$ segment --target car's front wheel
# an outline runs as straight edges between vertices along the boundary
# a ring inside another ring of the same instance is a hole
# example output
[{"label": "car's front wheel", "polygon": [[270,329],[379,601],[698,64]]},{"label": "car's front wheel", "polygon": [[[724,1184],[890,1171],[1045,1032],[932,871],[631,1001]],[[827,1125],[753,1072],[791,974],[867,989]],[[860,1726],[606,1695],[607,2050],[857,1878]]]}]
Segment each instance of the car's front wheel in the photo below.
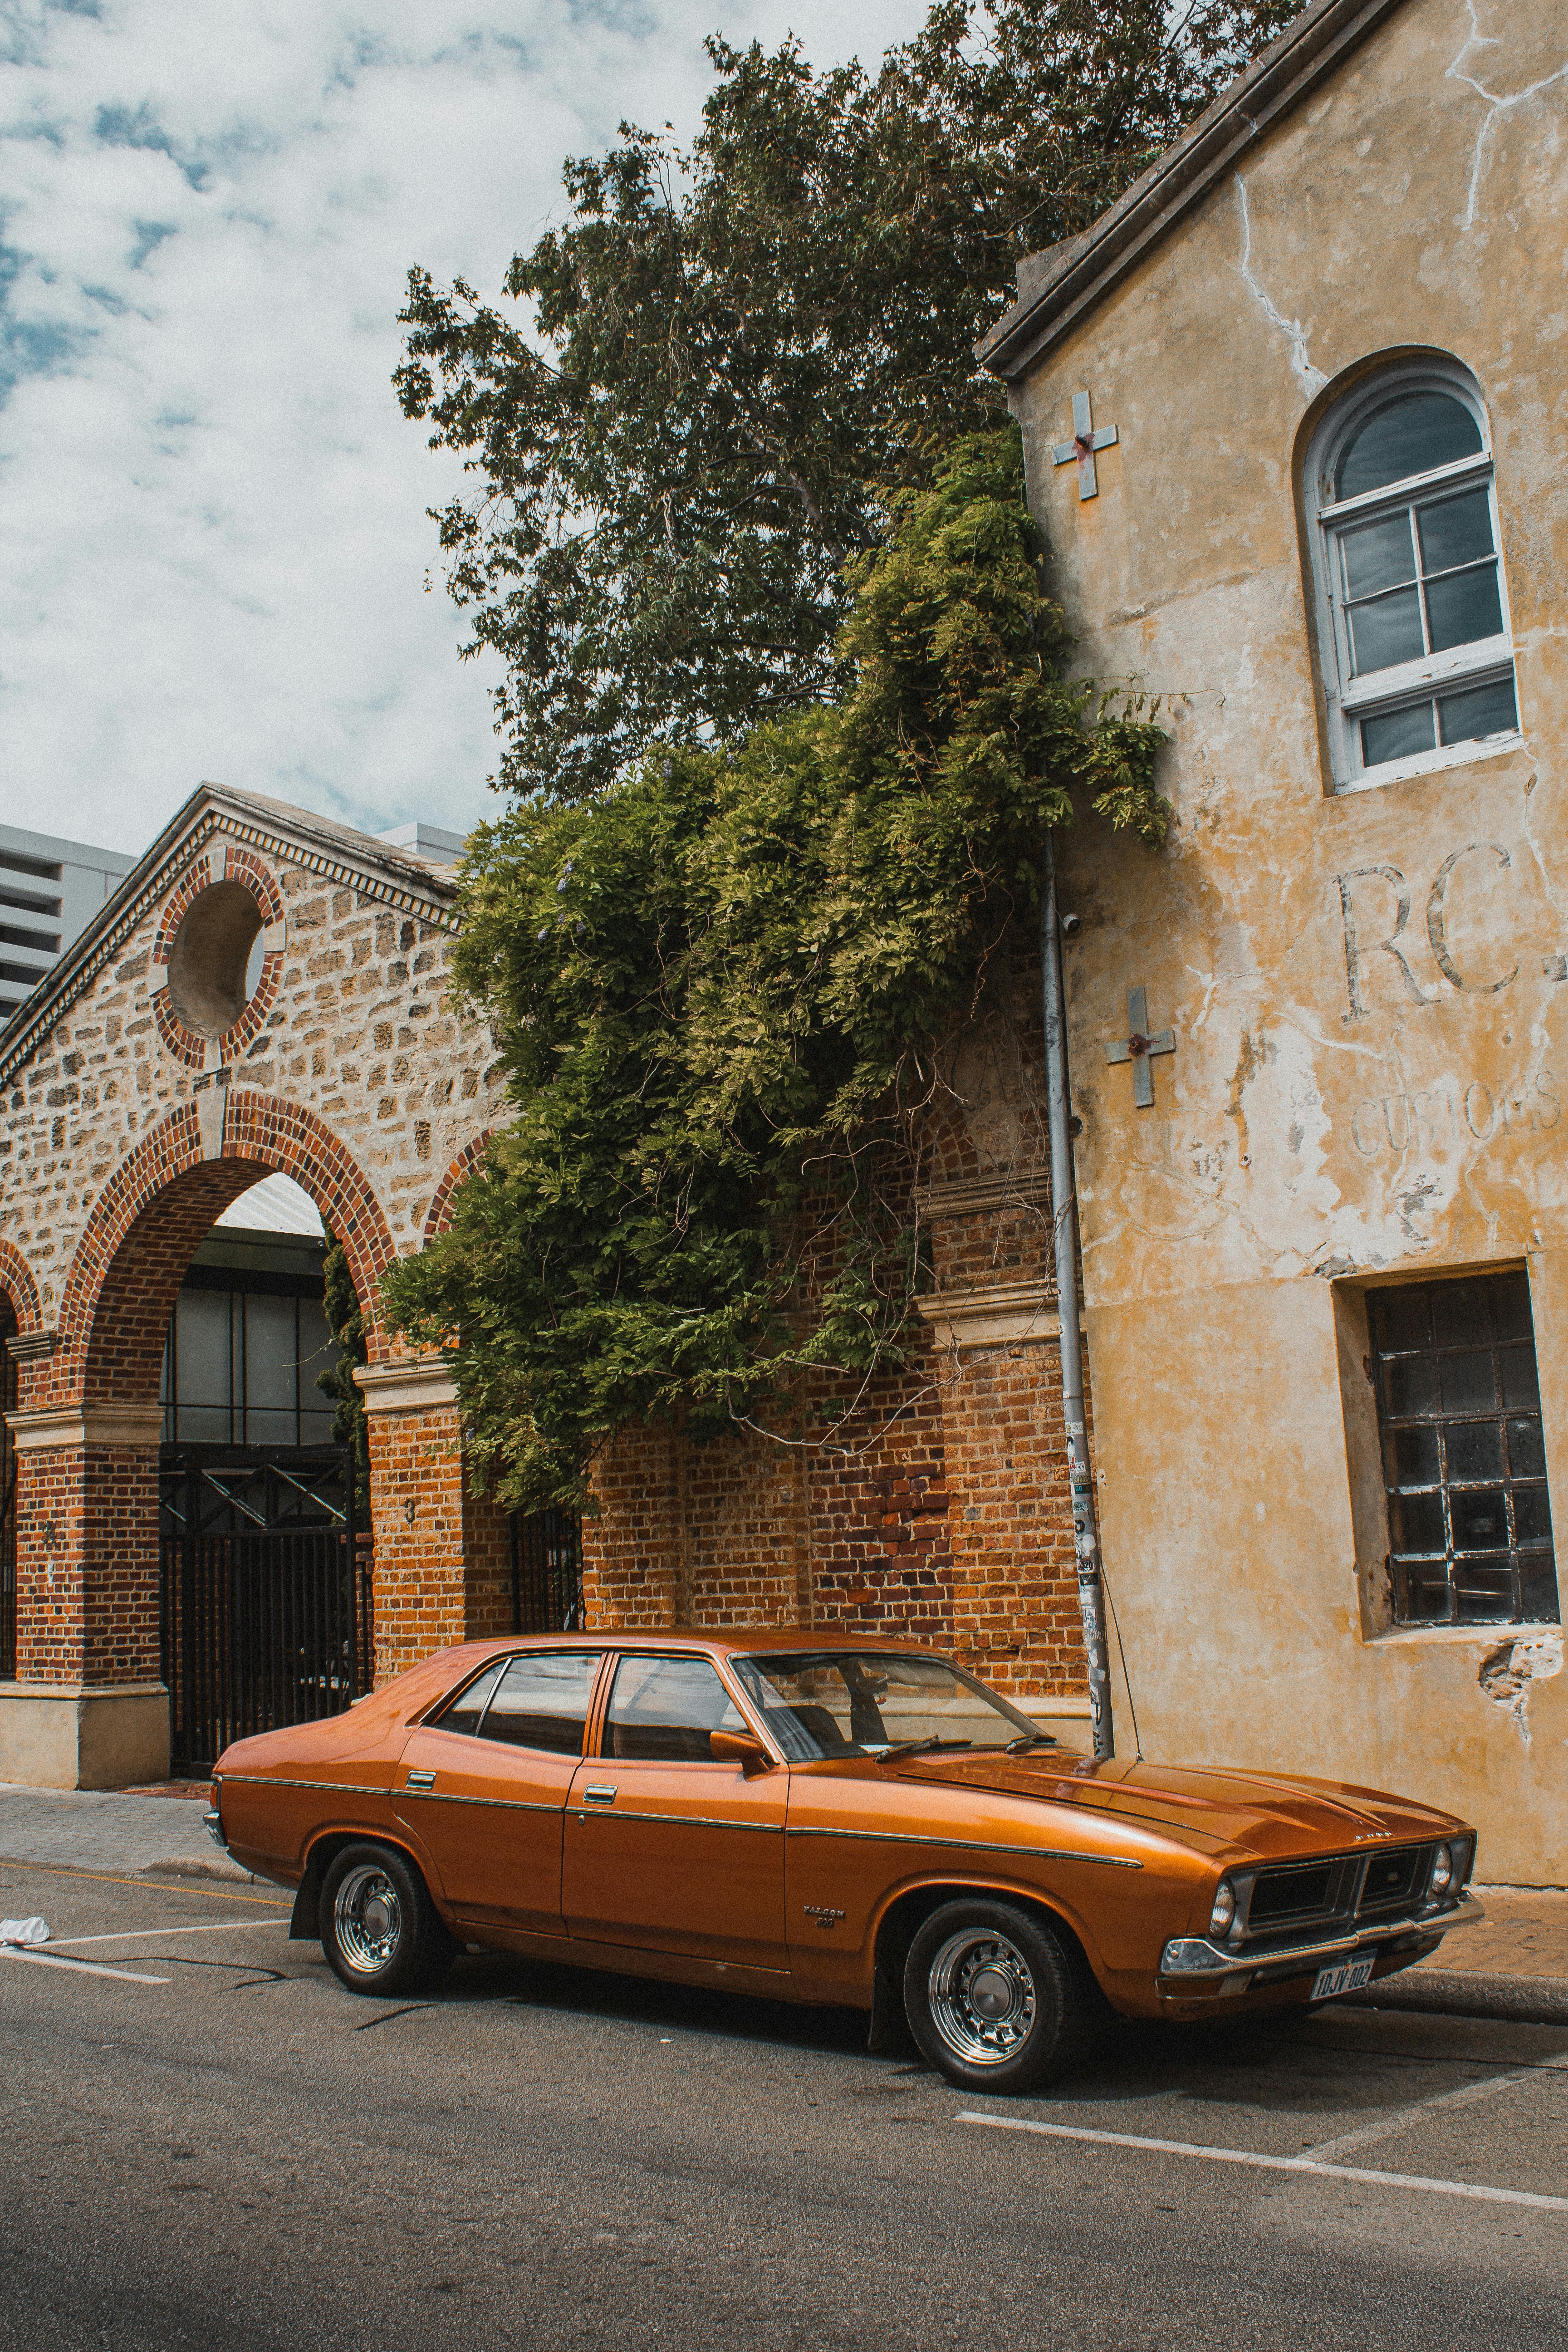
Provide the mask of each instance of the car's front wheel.
[{"label": "car's front wheel", "polygon": [[416,1870],[394,1848],[359,1843],[336,1854],[324,1875],[321,1901],[321,1939],[325,1955],[340,1979],[354,1992],[383,1996],[429,1989],[445,1975],[457,1949]]},{"label": "car's front wheel", "polygon": [[943,1905],[921,1926],[909,1948],[904,1978],[905,2007],[912,2034],[927,2059],[955,2085],[993,2095],[1023,2093],[1065,2074],[1084,2059],[1091,2048],[1100,2004],[1085,1964],[1068,1940],[1020,1907],[1001,1901],[962,1899]]}]

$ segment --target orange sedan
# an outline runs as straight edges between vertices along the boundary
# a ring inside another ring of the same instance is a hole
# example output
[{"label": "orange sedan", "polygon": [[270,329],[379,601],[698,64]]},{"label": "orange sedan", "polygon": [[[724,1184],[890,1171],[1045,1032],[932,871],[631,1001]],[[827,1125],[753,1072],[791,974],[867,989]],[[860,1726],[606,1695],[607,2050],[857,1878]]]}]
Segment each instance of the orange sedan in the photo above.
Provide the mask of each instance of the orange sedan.
[{"label": "orange sedan", "polygon": [[1086,2053],[1105,2004],[1126,2015],[1197,2019],[1321,2000],[1410,1965],[1481,1912],[1467,1891],[1476,1836],[1457,1819],[1410,1801],[1326,1780],[1089,1759],[1062,1749],[1006,1702],[946,1659],[910,1645],[798,1629],[719,1636],[680,1633],[489,1641],[445,1651],[335,1718],[236,1742],[215,1770],[212,1833],[247,1869],[298,1888],[291,1933],[315,1937],[350,1990],[389,1996],[432,1985],[465,1945],[871,2012],[874,2038],[899,2004],[928,2059],[955,2084],[993,2093],[1030,2089],[1064,2073]]}]

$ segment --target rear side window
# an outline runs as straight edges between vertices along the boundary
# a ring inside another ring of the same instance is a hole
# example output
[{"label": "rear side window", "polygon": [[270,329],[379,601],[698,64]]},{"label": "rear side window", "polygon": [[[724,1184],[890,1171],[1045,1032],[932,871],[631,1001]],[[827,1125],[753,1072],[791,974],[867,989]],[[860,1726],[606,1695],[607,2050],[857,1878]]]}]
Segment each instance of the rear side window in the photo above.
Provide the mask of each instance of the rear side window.
[{"label": "rear side window", "polygon": [[434,1720],[445,1731],[470,1736],[478,1735],[485,1706],[499,1683],[505,1664],[504,1660],[495,1662],[462,1690]]},{"label": "rear side window", "polygon": [[599,1653],[564,1654],[541,1653],[512,1658],[482,1719],[480,1736],[507,1745],[574,1757],[582,1753],[590,1699],[600,1661]]},{"label": "rear side window", "polygon": [[625,1759],[699,1761],[711,1759],[709,1734],[715,1729],[745,1733],[749,1727],[709,1660],[699,1657],[627,1657],[618,1664],[606,1726],[605,1748],[607,1755]]}]

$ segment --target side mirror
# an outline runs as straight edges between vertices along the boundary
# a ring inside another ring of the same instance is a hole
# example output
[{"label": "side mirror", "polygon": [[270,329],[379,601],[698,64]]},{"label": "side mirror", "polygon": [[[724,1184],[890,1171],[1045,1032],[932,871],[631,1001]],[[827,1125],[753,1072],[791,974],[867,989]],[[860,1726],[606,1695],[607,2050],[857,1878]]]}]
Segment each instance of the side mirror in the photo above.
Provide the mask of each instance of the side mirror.
[{"label": "side mirror", "polygon": [[716,1730],[710,1733],[710,1752],[716,1760],[740,1764],[745,1778],[773,1769],[773,1759],[759,1739],[751,1734]]}]

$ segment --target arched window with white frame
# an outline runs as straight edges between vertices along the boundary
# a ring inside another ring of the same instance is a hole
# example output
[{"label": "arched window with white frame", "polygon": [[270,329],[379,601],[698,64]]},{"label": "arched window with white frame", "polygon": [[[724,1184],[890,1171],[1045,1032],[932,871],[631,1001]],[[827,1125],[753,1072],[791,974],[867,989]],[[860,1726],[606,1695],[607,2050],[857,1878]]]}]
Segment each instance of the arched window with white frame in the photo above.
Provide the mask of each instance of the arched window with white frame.
[{"label": "arched window with white frame", "polygon": [[1306,486],[1335,788],[1349,791],[1448,767],[1518,742],[1519,726],[1513,654],[1500,551],[1489,428],[1478,386],[1457,362],[1432,359],[1401,362],[1360,382],[1321,422],[1308,453]]}]

